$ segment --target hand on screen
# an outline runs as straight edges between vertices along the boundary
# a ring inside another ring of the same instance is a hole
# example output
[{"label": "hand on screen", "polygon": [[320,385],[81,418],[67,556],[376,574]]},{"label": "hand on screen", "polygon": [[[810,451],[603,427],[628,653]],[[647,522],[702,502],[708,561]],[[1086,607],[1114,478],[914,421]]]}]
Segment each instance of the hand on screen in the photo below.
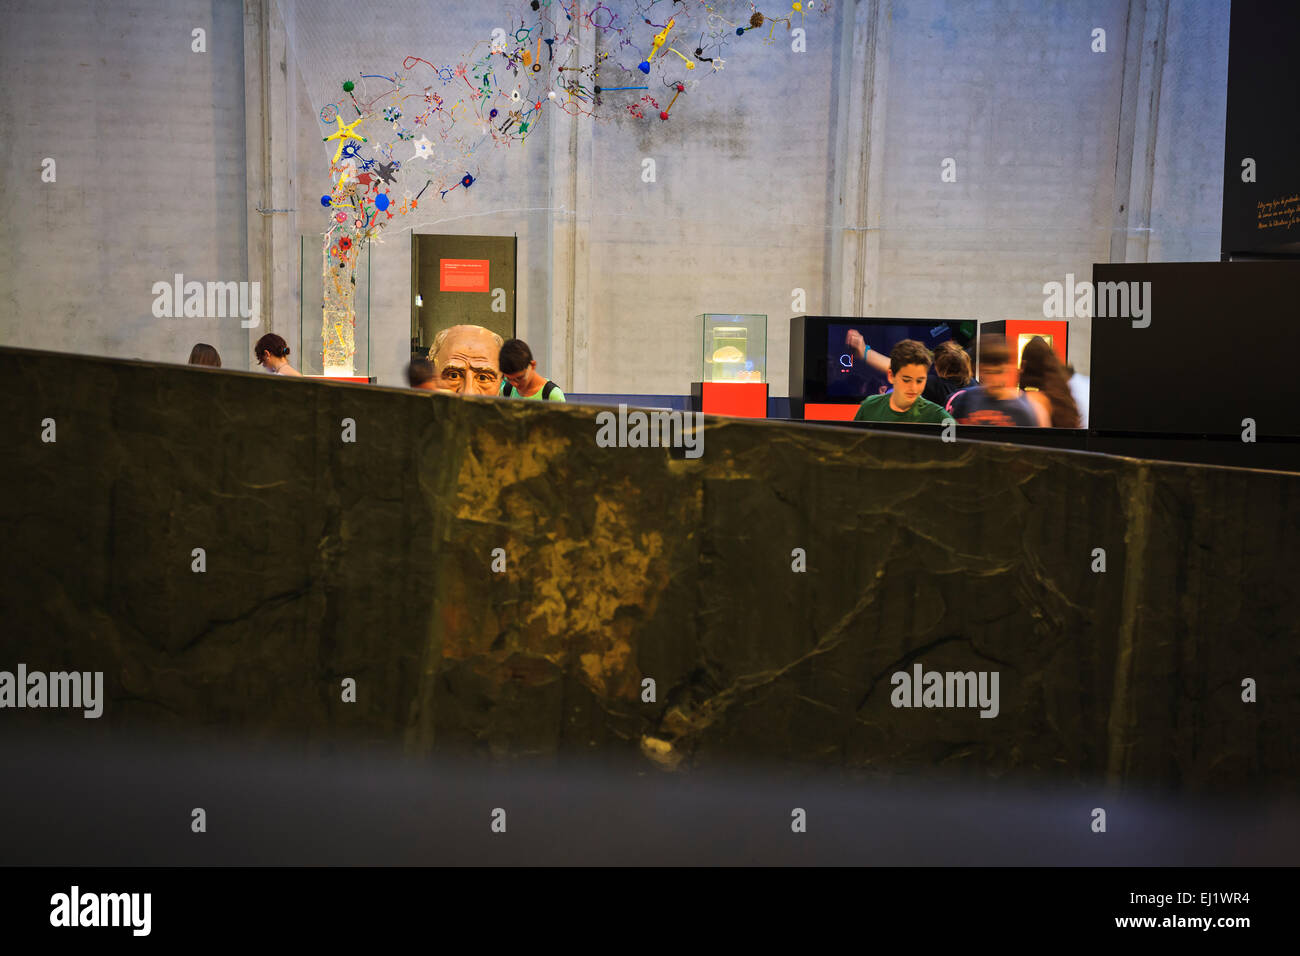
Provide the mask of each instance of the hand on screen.
[{"label": "hand on screen", "polygon": [[856,359],[860,361],[865,357],[866,349],[865,341],[861,333],[857,330],[849,330],[846,336],[846,344],[853,353]]}]

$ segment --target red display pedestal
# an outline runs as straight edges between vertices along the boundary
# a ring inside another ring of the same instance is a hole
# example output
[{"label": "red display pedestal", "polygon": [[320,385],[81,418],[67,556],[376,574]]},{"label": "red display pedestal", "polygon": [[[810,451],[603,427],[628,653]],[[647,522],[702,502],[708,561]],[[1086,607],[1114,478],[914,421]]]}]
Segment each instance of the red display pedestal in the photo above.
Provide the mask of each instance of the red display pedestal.
[{"label": "red display pedestal", "polygon": [[768,383],[728,383],[696,382],[691,384],[694,408],[707,414],[749,418],[767,418]]},{"label": "red display pedestal", "polygon": [[805,404],[804,416],[805,420],[838,421],[852,421],[860,406],[858,403],[814,403],[810,402]]}]

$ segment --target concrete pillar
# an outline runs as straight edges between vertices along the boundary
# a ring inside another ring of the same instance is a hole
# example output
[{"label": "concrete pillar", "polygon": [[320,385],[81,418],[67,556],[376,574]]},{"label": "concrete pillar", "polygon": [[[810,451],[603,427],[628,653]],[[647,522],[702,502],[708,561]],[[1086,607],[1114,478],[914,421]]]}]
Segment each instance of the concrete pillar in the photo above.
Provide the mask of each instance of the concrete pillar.
[{"label": "concrete pillar", "polygon": [[[583,393],[588,387],[590,287],[589,280],[593,166],[591,120],[581,116],[572,116],[558,108],[568,95],[557,89],[556,106],[548,124],[549,185],[547,205],[551,208],[549,237],[551,267],[546,291],[550,317],[550,379],[568,382],[570,391]],[[595,63],[596,51],[588,32],[576,31],[582,43],[564,66],[587,67]],[[583,4],[579,2],[571,12],[573,22],[579,21]]]},{"label": "concrete pillar", "polygon": [[1123,87],[1121,97],[1119,134],[1117,144],[1115,204],[1110,247],[1110,262],[1147,262],[1150,239],[1153,184],[1157,157],[1156,146],[1162,76],[1165,64],[1168,0],[1131,0],[1126,30]]},{"label": "concrete pillar", "polygon": [[284,336],[295,356],[299,351],[298,229],[295,204],[296,188],[295,108],[297,103],[296,70],[291,69],[286,30],[274,0],[244,0],[244,41],[247,173],[247,237],[249,281],[261,283],[261,324],[248,330],[249,344],[245,358],[252,369],[251,344],[268,330]]},{"label": "concrete pillar", "polygon": [[830,236],[829,271],[825,307],[830,315],[865,316],[874,313],[879,284],[880,231],[883,188],[884,128],[887,102],[888,36],[893,0],[847,0],[836,13],[840,45],[835,86],[837,101],[835,128],[835,198]]}]

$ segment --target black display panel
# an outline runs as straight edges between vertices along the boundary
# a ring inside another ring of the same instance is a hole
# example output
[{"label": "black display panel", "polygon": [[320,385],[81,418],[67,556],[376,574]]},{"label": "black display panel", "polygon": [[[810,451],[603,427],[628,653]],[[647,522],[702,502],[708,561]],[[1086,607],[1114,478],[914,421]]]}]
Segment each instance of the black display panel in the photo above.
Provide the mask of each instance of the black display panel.
[{"label": "black display panel", "polygon": [[[1233,2],[1231,7],[1221,249],[1223,256],[1300,254],[1300,2],[1286,0],[1282,2]],[[1242,167],[1245,160],[1253,160],[1251,171]]]},{"label": "black display panel", "polygon": [[887,377],[864,361],[857,359],[847,342],[849,331],[857,331],[871,349],[887,356],[895,344],[904,339],[915,339],[931,349],[943,341],[954,340],[972,352],[977,329],[975,320],[918,319],[914,318],[867,318],[816,316],[795,316],[791,321],[790,397],[808,402],[855,403],[889,388]]},{"label": "black display panel", "polygon": [[1093,268],[1094,283],[1140,282],[1148,312],[1137,328],[1128,317],[1094,317],[1091,322],[1090,429],[1241,438],[1244,418],[1254,419],[1257,436],[1300,436],[1300,379],[1288,358],[1300,308],[1300,261],[1282,260],[1273,262],[1096,264]]}]

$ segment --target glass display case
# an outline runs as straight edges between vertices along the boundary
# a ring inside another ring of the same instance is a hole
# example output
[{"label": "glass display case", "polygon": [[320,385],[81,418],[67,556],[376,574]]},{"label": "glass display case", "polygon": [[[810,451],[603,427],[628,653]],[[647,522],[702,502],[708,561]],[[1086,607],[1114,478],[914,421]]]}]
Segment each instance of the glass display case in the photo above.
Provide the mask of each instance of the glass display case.
[{"label": "glass display case", "polygon": [[[338,259],[328,259],[319,234],[305,234],[300,237],[300,332],[293,363],[304,376],[316,376],[365,379],[369,377],[371,260],[370,242],[355,252],[355,263],[340,268]],[[325,288],[328,274],[331,288]]]},{"label": "glass display case", "polygon": [[767,316],[751,314],[703,314],[698,317],[701,330],[702,346],[702,382],[736,382],[763,383],[766,379],[766,336]]}]

